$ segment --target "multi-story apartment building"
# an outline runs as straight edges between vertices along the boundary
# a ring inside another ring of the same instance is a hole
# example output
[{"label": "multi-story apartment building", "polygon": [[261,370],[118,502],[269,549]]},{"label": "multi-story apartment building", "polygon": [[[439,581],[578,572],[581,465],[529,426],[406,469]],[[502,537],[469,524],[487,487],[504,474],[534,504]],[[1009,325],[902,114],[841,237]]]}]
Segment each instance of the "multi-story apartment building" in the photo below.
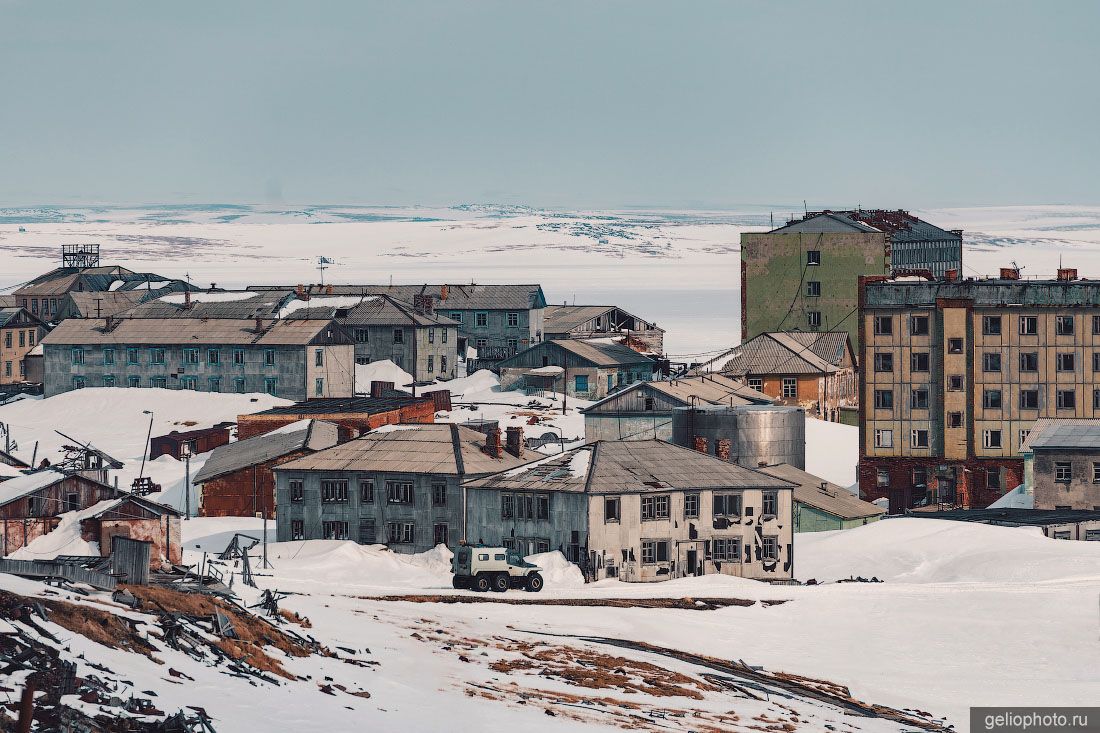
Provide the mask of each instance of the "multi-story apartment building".
[{"label": "multi-story apartment building", "polygon": [[13,384],[27,380],[25,359],[47,333],[47,328],[43,322],[24,308],[0,308],[0,385]]},{"label": "multi-story apartment building", "polygon": [[1077,280],[1075,270],[1060,270],[1058,280],[1020,280],[1018,270],[1005,268],[997,279],[959,281],[954,271],[942,279],[860,277],[858,326],[863,346],[860,375],[860,493],[865,498],[889,497],[891,512],[934,503],[982,508],[1023,482],[1023,463],[1019,452],[1037,418],[1100,417],[1100,282]]},{"label": "multi-story apartment building", "polygon": [[885,275],[896,269],[925,270],[939,278],[952,269],[962,271],[961,231],[947,231],[901,210],[813,211],[769,232],[741,234],[742,342],[766,332],[846,330],[858,348],[858,330],[856,326],[857,276]]}]

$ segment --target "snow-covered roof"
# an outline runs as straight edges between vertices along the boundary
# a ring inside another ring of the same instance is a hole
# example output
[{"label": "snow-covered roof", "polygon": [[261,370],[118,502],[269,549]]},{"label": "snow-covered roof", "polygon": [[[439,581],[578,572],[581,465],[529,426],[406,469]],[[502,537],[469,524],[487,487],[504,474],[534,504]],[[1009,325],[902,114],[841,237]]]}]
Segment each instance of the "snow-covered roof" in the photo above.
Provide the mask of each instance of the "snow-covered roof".
[{"label": "snow-covered roof", "polygon": [[0,483],[0,506],[10,503],[57,483],[67,477],[64,473],[51,469],[47,469],[9,479]]}]

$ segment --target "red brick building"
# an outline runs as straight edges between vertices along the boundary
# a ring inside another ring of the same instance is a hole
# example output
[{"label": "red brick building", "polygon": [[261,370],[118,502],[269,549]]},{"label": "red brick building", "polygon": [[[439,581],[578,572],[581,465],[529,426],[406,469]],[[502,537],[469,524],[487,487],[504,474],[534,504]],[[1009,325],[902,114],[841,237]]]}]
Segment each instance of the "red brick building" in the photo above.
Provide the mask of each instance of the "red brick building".
[{"label": "red brick building", "polygon": [[377,396],[346,398],[316,399],[238,417],[238,440],[254,437],[302,420],[313,419],[336,424],[342,428],[340,437],[341,441],[346,441],[383,425],[405,423],[434,423],[437,400],[431,395],[415,397],[405,393],[390,391]]},{"label": "red brick building", "polygon": [[81,522],[81,533],[84,540],[99,542],[101,556],[110,556],[114,536],[119,536],[153,543],[150,561],[152,569],[158,569],[167,564],[182,564],[181,513],[169,506],[128,494]]},{"label": "red brick building", "polygon": [[227,422],[208,428],[180,432],[174,430],[167,434],[151,438],[150,445],[149,460],[154,460],[162,455],[169,455],[181,461],[183,457],[183,447],[187,445],[192,455],[205,453],[230,442],[232,423]]}]

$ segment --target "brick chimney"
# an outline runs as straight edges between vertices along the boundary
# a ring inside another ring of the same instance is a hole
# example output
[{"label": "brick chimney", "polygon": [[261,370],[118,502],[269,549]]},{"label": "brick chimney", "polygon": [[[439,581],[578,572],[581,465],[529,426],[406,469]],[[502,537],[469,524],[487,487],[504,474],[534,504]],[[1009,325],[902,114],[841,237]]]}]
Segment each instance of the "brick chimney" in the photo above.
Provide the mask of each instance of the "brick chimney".
[{"label": "brick chimney", "polygon": [[1020,279],[1020,273],[1019,269],[1002,267],[1000,270],[1000,279],[1005,280],[1011,280],[1015,281]]},{"label": "brick chimney", "polygon": [[438,412],[443,411],[450,411],[452,407],[450,390],[438,390],[428,393],[433,400],[434,404],[434,411]]},{"label": "brick chimney", "polygon": [[186,289],[184,292],[184,302],[183,307],[186,311],[192,308],[192,303],[190,290]]},{"label": "brick chimney", "polygon": [[370,388],[370,396],[373,398],[381,398],[387,392],[393,391],[396,383],[388,381],[372,380]]},{"label": "brick chimney", "polygon": [[257,316],[255,319],[255,331],[257,334],[262,333],[263,329],[263,321],[261,317]]},{"label": "brick chimney", "polygon": [[303,284],[298,284],[296,287],[295,294],[297,299],[303,301],[308,301],[310,298],[309,292],[306,289]]},{"label": "brick chimney", "polygon": [[413,295],[413,305],[416,312],[422,315],[430,316],[434,314],[434,299],[432,295],[419,294]]},{"label": "brick chimney", "polygon": [[519,459],[523,456],[524,443],[523,434],[523,428],[519,426],[510,426],[506,428],[506,451]]},{"label": "brick chimney", "polygon": [[715,455],[720,459],[728,461],[730,460],[731,448],[731,440],[722,438],[716,441]]},{"label": "brick chimney", "polygon": [[708,454],[709,452],[709,443],[707,438],[702,436],[695,436],[693,444],[694,450],[701,453]]},{"label": "brick chimney", "polygon": [[487,454],[494,458],[502,458],[501,433],[499,428],[493,428],[486,434],[485,449]]},{"label": "brick chimney", "polygon": [[1057,281],[1069,282],[1077,279],[1077,268],[1059,268],[1057,271]]},{"label": "brick chimney", "polygon": [[440,301],[446,301],[448,297],[449,293],[449,286],[443,283],[440,287],[439,297]]},{"label": "brick chimney", "polygon": [[949,269],[945,271],[944,280],[950,282],[954,282],[958,280],[959,272],[957,269]]},{"label": "brick chimney", "polygon": [[330,283],[329,285],[325,286],[325,293],[328,295],[332,295],[334,291],[333,287]]}]

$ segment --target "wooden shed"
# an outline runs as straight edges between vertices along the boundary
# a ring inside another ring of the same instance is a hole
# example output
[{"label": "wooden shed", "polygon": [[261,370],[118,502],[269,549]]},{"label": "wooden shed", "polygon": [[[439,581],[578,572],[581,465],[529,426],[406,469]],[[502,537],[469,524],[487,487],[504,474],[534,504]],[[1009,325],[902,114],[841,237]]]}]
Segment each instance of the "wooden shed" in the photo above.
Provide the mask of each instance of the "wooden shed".
[{"label": "wooden shed", "polygon": [[163,455],[169,455],[178,460],[183,460],[183,449],[185,445],[189,448],[192,455],[206,453],[230,442],[232,422],[222,422],[212,427],[187,431],[172,431],[168,434],[153,437],[150,441],[149,460],[154,460]]},{"label": "wooden shed", "polygon": [[157,569],[166,564],[182,564],[181,513],[172,507],[133,495],[126,495],[81,521],[81,533],[84,540],[98,542],[102,557],[110,555],[116,537],[151,543],[150,568]]},{"label": "wooden shed", "polygon": [[66,512],[86,509],[100,502],[117,496],[117,490],[107,484],[84,475],[66,473],[52,469],[45,469],[0,482],[0,550],[5,556],[54,529],[59,523],[58,515]]}]

